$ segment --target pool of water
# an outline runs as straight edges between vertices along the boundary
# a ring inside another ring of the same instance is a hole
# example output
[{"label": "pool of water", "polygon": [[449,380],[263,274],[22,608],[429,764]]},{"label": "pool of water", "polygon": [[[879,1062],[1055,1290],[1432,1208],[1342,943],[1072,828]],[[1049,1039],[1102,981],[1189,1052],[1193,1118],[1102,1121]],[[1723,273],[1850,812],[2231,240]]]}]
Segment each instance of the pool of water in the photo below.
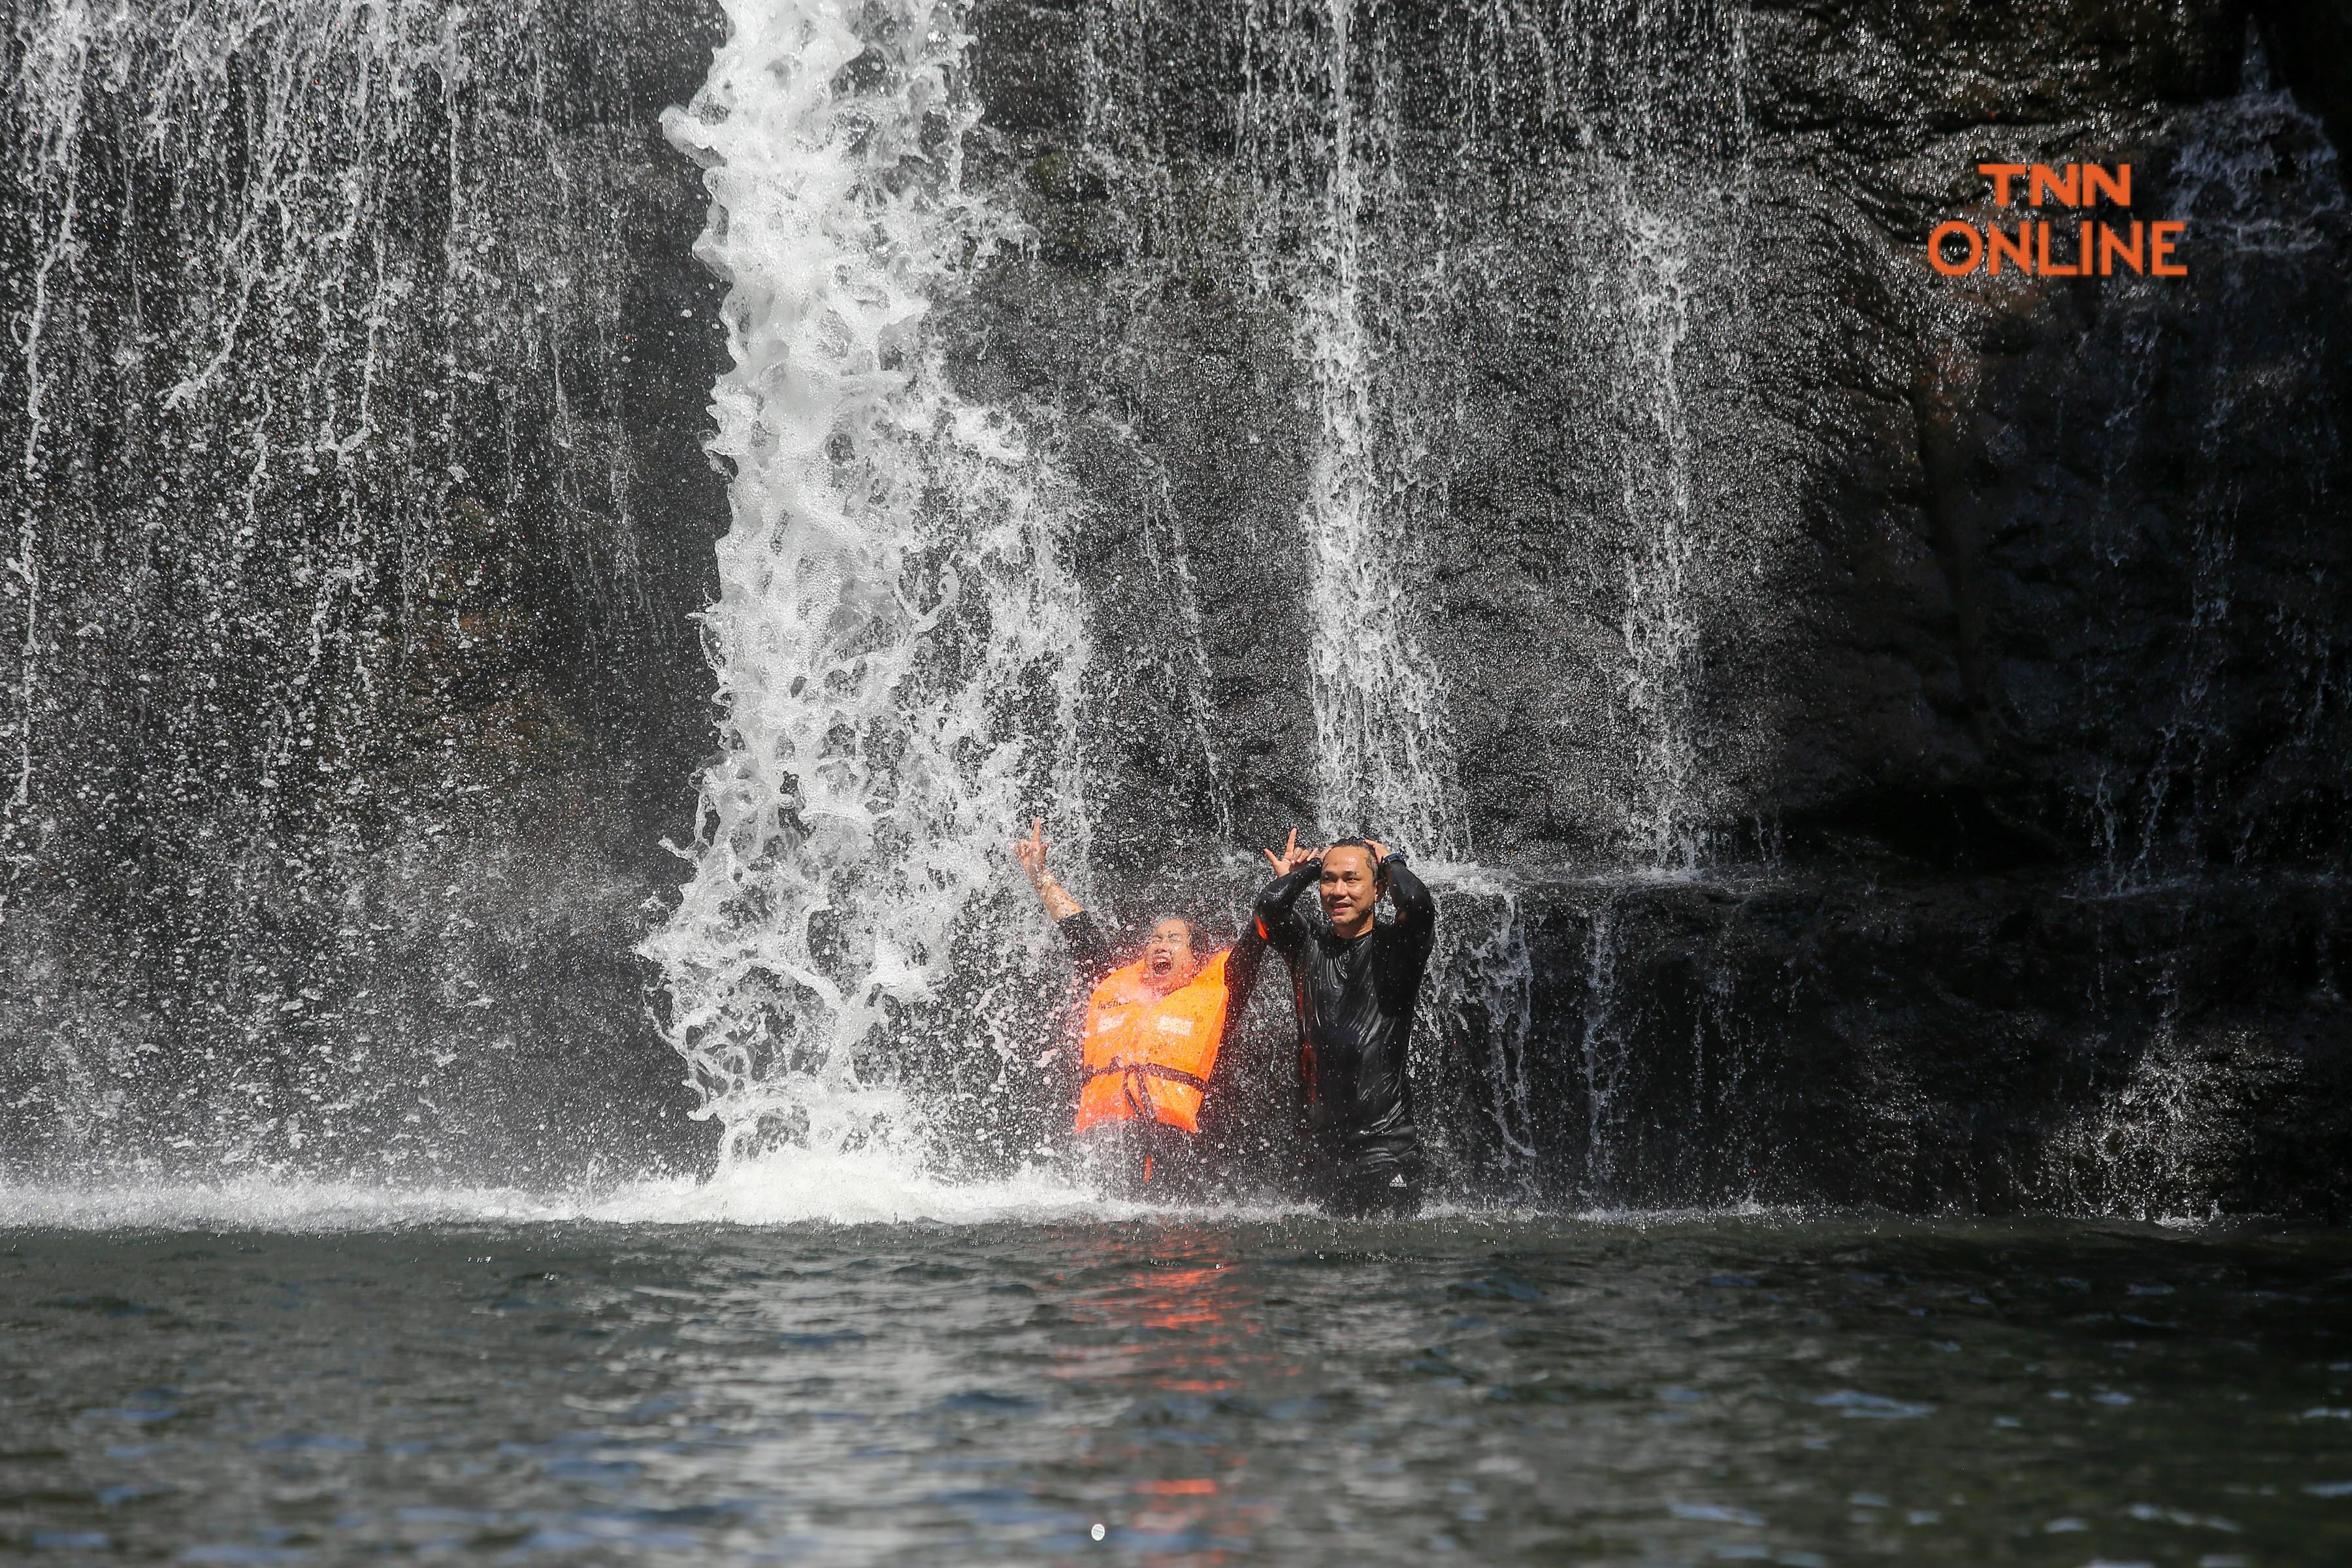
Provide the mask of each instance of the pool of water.
[{"label": "pool of water", "polygon": [[573,1563],[1462,1562],[2333,1564],[2352,1561],[2352,1237],[2301,1230],[1757,1215],[1442,1218],[1349,1226],[1307,1217],[1024,1213],[952,1223],[750,1225],[420,1209],[263,1210],[258,1224],[205,1212],[107,1229],[102,1210],[14,1194],[1,1214],[0,1263],[0,1556],[237,1563],[473,1559]]}]

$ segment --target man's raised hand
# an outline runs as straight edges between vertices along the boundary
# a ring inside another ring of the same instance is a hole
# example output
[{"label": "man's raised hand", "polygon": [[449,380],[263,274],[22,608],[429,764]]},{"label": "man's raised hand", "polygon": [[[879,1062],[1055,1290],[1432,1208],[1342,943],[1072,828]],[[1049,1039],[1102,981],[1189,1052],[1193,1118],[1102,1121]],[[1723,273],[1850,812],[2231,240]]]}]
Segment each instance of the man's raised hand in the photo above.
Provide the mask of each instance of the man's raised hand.
[{"label": "man's raised hand", "polygon": [[1285,862],[1288,855],[1296,847],[1297,831],[1294,827],[1290,833],[1288,841],[1284,851],[1279,852],[1267,848],[1261,848],[1261,852],[1265,858],[1277,877],[1286,873]]},{"label": "man's raised hand", "polygon": [[1270,849],[1261,849],[1277,877],[1285,875],[1320,857],[1321,850],[1300,847],[1297,843],[1297,830],[1294,827],[1289,833],[1285,848],[1279,853]]}]

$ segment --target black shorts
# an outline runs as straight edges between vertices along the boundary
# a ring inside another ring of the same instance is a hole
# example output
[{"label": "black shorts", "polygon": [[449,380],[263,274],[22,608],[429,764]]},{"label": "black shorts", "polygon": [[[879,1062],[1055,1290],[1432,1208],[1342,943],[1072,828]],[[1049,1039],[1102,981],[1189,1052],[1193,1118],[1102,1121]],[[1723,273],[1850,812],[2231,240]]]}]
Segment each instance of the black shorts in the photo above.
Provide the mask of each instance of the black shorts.
[{"label": "black shorts", "polygon": [[1310,1147],[1300,1163],[1297,1179],[1301,1197],[1336,1218],[1406,1217],[1419,1212],[1423,1196],[1419,1151],[1397,1152],[1382,1149],[1360,1154],[1342,1155]]}]

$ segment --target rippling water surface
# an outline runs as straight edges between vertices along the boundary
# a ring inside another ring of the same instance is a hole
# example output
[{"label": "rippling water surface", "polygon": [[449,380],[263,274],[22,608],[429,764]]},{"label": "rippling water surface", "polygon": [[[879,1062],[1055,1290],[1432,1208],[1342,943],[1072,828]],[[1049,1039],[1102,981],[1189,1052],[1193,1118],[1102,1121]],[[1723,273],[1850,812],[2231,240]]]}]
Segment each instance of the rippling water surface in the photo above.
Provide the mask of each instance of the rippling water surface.
[{"label": "rippling water surface", "polygon": [[[964,1223],[742,1225],[590,1217],[611,1209],[439,1202],[79,1199],[1,1192],[0,1245],[0,1555],[259,1563],[462,1558],[555,1562],[1419,1562],[1444,1552],[1476,1562],[2334,1564],[2352,1560],[2352,1237],[2331,1233],[1774,1216],[1453,1217],[1360,1226],[1297,1217],[1101,1216],[1041,1205]],[[142,1214],[142,1229],[100,1228],[108,1211]]]}]

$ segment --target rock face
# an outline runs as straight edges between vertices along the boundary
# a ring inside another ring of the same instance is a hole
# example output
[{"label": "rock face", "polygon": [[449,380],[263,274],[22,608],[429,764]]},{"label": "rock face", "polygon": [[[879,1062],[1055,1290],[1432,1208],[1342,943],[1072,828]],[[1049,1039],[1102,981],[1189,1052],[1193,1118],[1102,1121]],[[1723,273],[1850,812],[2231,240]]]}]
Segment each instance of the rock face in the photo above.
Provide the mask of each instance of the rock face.
[{"label": "rock face", "polygon": [[688,617],[702,602],[723,491],[698,449],[718,342],[715,283],[689,258],[702,207],[690,169],[661,142],[655,117],[698,81],[717,21],[695,5],[604,4],[370,13],[298,5],[248,16],[210,5],[16,7],[9,28],[0,283],[19,352],[0,358],[12,458],[1,479],[14,549],[0,628],[9,650],[0,920],[0,1158],[86,1173],[113,1167],[338,1168],[509,1178],[677,1153],[685,1108],[676,1059],[647,1024],[635,942],[646,900],[675,879],[657,841],[687,822],[709,686]]},{"label": "rock face", "polygon": [[2069,878],[2009,875],[1881,883],[1802,875],[1700,885],[1551,889],[1537,927],[1532,1101],[1552,1109],[1533,1179],[1567,1196],[1634,1193],[1665,1203],[1840,1201],[1917,1211],[2001,1212],[2027,1206],[2155,1215],[2345,1208],[2346,1010],[2332,978],[2345,940],[2341,884],[2309,877],[2217,878],[2115,895],[2087,894]]},{"label": "rock face", "polygon": [[[993,177],[1034,226],[1034,249],[982,282],[964,380],[1052,425],[1089,504],[1076,544],[1098,603],[1108,768],[1096,843],[1148,873],[1233,829],[1246,843],[1316,816],[1307,524],[1328,383],[1352,377],[1385,504],[1408,515],[1402,615],[1441,670],[1472,852],[1527,876],[1512,921],[1534,973],[1526,1044],[1495,1057],[1481,1005],[1440,1009],[1429,1065],[1465,1168],[1592,1200],[1828,1196],[1906,1206],[2340,1207],[2346,1034],[2337,983],[2346,826],[2342,493],[2352,359],[2344,185],[2323,123],[2344,90],[2318,9],[2099,5],[1694,8],[1654,34],[1609,8],[1390,7],[1342,39],[1321,9],[1257,6],[1237,20],[1177,8],[1118,25],[1085,6],[983,6],[975,58]],[[2182,220],[2187,278],[1942,278],[1925,265],[1928,233],[1946,218],[2009,222],[1979,163],[2131,164],[2133,218]],[[1361,311],[1370,353],[1335,369],[1299,322],[1337,289]],[[1167,657],[1196,605],[1205,681]],[[1369,171],[1360,200],[1338,202],[1349,160]],[[1693,881],[1626,879],[1699,865]],[[1200,846],[1169,853],[1171,818]]]},{"label": "rock face", "polygon": [[[1445,671],[1476,845],[1495,860],[1624,852],[1644,784],[1591,754],[1643,737],[1612,710],[1641,680],[1642,540],[1658,520],[1622,492],[1657,479],[1687,489],[1676,674],[1688,688],[1686,811],[1720,847],[1772,833],[1973,859],[2328,860],[2342,853],[2338,710],[2326,696],[2343,643],[2328,490],[2344,470],[2343,184],[2318,122],[2275,90],[2236,10],[2041,5],[1978,37],[1955,14],[1765,8],[1713,17],[1739,109],[1730,124],[1669,107],[1679,71],[1709,62],[1694,45],[1632,84],[1600,72],[1612,19],[1560,14],[1536,55],[1574,56],[1538,87],[1458,80],[1423,44],[1489,38],[1444,8],[1398,12],[1383,63],[1402,76],[1384,119],[1353,132],[1387,183],[1358,220],[1377,347],[1369,416],[1410,431],[1421,629]],[[1000,140],[995,164],[1036,227],[1034,254],[990,279],[971,377],[1061,411],[1091,505],[1080,542],[1115,635],[1164,647],[1142,572],[1155,506],[1186,528],[1219,712],[1246,816],[1305,812],[1303,737],[1255,705],[1300,664],[1298,501],[1313,441],[1287,308],[1321,280],[1272,239],[1214,143],[1223,121],[1280,113],[1328,141],[1328,109],[1236,74],[1241,43],[1180,12],[1137,47],[1153,62],[1147,93],[1106,68],[1080,81],[1073,53],[1109,57],[1082,10],[1000,5],[982,10],[978,82]],[[1927,231],[1945,217],[1997,216],[1979,162],[2131,163],[2135,216],[2184,218],[2188,279],[1941,279],[1924,266]],[[1591,251],[1554,209],[1620,202],[1624,181],[1681,226],[1663,259],[1639,254],[1640,205],[1606,215],[1623,256]],[[1479,125],[1471,110],[1508,110],[1549,88],[1552,121]],[[1674,404],[1666,426],[1625,412],[1645,398]],[[1163,709],[1139,731],[1183,733],[1183,714]]]},{"label": "rock face", "polygon": [[[1424,1028],[1422,1089],[1448,1168],[1469,1191],[1570,1202],[1861,1201],[1906,1208],[2344,1209],[2352,1101],[2343,999],[2348,609],[2339,500],[2352,486],[2352,225],[2335,149],[2352,113],[2336,6],[2104,0],[1969,5],[1119,5],[980,0],[970,12],[968,180],[1026,222],[1029,238],[938,312],[962,394],[1016,414],[1055,470],[1094,647],[1084,724],[1096,870],[1141,912],[1195,900],[1202,868],[1296,826],[1357,826],[1343,693],[1429,742],[1412,807],[1449,858],[1447,954]],[[700,5],[601,0],[350,31],[297,6],[248,25],[191,2],[85,28],[37,5],[13,24],[2,279],[20,353],[0,363],[15,553],[0,633],[10,650],[1,1149],[17,1164],[236,1163],[523,1175],[704,1157],[631,952],[677,876],[659,840],[689,838],[712,682],[693,633],[727,500],[700,451],[720,289],[689,257],[705,203],[655,119],[694,95],[720,20]],[[1946,218],[2015,223],[1975,169],[1985,162],[2132,165],[2132,218],[2181,220],[2186,278],[1938,277],[1926,246]],[[1313,673],[1337,625],[1396,656],[1337,685]],[[1280,1076],[1278,994],[1255,1021],[1255,1093]]]}]

